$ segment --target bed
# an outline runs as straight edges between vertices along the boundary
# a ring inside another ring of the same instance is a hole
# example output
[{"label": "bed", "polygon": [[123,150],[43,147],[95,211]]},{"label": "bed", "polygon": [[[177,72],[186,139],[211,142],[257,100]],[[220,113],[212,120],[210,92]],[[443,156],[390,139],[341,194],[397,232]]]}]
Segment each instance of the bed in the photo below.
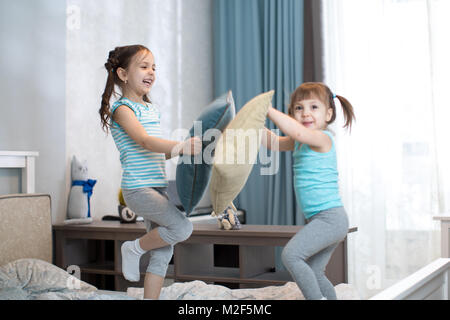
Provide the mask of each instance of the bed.
[{"label": "bed", "polygon": [[371,300],[449,300],[450,294],[450,288],[449,284],[450,278],[450,259],[446,258],[440,258],[426,266],[399,282],[376,295],[371,298]]},{"label": "bed", "polygon": [[[103,290],[99,290],[95,287],[74,277],[64,270],[42,260],[26,258],[16,260],[0,267],[0,300],[139,300],[143,299],[143,288],[128,288],[127,292],[118,292]],[[232,289],[219,285],[215,285],[196,280],[197,281],[174,283],[161,289],[160,300],[304,300],[303,296],[295,283],[289,282],[282,286],[272,286],[255,289]],[[340,284],[336,288],[340,300],[355,300],[358,294],[352,287],[345,284]]]},{"label": "bed", "polygon": [[[58,267],[53,264],[53,247],[51,221],[51,200],[49,195],[43,194],[16,194],[0,196],[0,218],[2,222],[0,226],[0,300],[139,300],[143,298],[143,288],[128,288],[127,292],[120,292],[101,290],[77,278],[76,273],[72,274]],[[174,283],[162,289],[160,299],[169,300],[303,300],[303,295],[294,282],[288,282],[284,285],[252,289],[230,289],[221,285],[209,284],[199,280],[194,281]],[[336,288],[338,299],[345,300],[351,300],[360,299],[357,290],[349,284],[338,284]]]},{"label": "bed", "polygon": [[438,215],[432,219],[441,221],[441,258],[434,261],[409,276],[401,281],[386,289],[371,298],[371,300],[450,300],[450,255],[449,251],[450,245],[449,233],[450,229],[450,215]]}]

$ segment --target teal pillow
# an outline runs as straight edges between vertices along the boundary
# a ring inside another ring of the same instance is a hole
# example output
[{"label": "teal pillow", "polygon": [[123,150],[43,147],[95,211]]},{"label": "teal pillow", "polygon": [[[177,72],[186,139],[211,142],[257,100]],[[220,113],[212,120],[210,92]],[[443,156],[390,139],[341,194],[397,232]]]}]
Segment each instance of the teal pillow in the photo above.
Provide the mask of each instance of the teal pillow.
[{"label": "teal pillow", "polygon": [[205,108],[194,124],[189,133],[188,138],[201,134],[201,138],[203,143],[202,150],[202,155],[192,156],[188,155],[180,156],[177,166],[176,173],[176,180],[177,192],[181,203],[187,216],[189,216],[201,200],[208,186],[211,175],[212,165],[215,145],[219,139],[222,132],[235,116],[235,105],[231,90],[215,100]]}]

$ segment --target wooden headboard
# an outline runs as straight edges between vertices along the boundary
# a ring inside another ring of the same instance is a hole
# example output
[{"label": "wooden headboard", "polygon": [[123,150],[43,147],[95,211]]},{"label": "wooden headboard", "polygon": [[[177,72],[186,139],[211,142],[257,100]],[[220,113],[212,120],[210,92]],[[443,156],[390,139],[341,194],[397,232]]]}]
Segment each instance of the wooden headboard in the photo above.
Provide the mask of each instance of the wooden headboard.
[{"label": "wooden headboard", "polygon": [[27,258],[31,258],[40,259],[52,263],[52,233],[51,210],[51,199],[49,194],[12,194],[0,196],[0,266],[18,259]]}]

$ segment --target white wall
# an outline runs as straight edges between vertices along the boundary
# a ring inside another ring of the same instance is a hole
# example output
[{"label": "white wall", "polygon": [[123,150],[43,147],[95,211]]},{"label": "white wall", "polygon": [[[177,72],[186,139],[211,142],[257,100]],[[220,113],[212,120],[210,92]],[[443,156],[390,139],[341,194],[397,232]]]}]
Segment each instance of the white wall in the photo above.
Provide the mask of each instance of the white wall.
[{"label": "white wall", "polygon": [[[98,111],[106,79],[106,71],[103,66],[108,56],[108,52],[117,46],[133,44],[143,44],[153,52],[157,68],[157,79],[151,93],[151,98],[161,109],[163,133],[169,139],[173,130],[180,128],[189,129],[201,109],[213,100],[212,65],[212,49],[211,0],[156,0],[152,1],[128,0],[67,0],[69,8],[80,11],[80,26],[67,31],[66,129],[66,194],[70,188],[70,162],[72,155],[87,159],[90,177],[98,180],[91,201],[91,209],[94,217],[99,219],[106,214],[117,214],[117,194],[120,187],[121,171],[119,156],[111,135],[106,136],[101,129]],[[167,163],[168,178],[175,178],[175,165],[172,160]],[[63,215],[58,212],[58,219],[64,219]]]},{"label": "white wall", "polygon": [[[36,163],[36,192],[51,193],[53,222],[60,223],[66,218],[67,199],[70,188],[70,160],[74,154],[88,161],[89,177],[98,180],[91,201],[91,210],[94,218],[99,219],[106,214],[117,214],[117,194],[120,187],[121,171],[119,156],[110,134],[106,136],[101,129],[98,111],[106,79],[106,72],[103,66],[110,50],[116,46],[140,43],[148,47],[154,54],[157,66],[157,80],[151,93],[152,99],[161,109],[163,133],[167,139],[176,128],[189,128],[203,107],[213,100],[212,65],[212,0],[66,0],[25,0],[13,1],[1,0],[0,5],[0,39],[2,43],[0,90],[2,97],[0,120],[0,150],[32,150],[41,153]],[[0,194],[18,192],[20,185],[20,171],[12,169],[0,169]],[[175,162],[169,161],[166,166],[169,178],[175,178]]]},{"label": "white wall", "polygon": [[[36,160],[36,192],[51,194],[53,217],[58,212],[65,210],[65,183],[64,179],[65,169],[65,56],[65,2],[58,0],[1,0],[0,5],[0,41],[1,45],[0,64],[1,75],[0,80],[0,150],[21,151],[39,151],[39,156]],[[21,187],[21,174],[19,169],[0,169],[0,194],[17,193]]]}]

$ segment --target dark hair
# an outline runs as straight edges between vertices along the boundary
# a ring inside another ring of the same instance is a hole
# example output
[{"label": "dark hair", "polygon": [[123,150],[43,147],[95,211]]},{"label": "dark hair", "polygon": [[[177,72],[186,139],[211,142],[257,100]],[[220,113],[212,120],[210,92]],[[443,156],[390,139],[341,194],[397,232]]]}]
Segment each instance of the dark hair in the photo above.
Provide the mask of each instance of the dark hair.
[{"label": "dark hair", "polygon": [[[138,53],[142,51],[146,51],[150,52],[150,50],[144,46],[140,45],[131,45],[127,46],[116,47],[114,50],[110,51],[107,61],[104,65],[108,73],[105,89],[102,95],[101,106],[99,110],[103,130],[107,132],[111,125],[110,121],[112,116],[110,109],[110,104],[109,102],[112,94],[117,95],[114,89],[116,84],[121,88],[123,81],[117,76],[117,69],[120,68],[127,69],[133,57]],[[150,102],[150,100],[145,94],[143,98],[145,102]]]},{"label": "dark hair", "polygon": [[295,90],[291,96],[291,99],[288,111],[289,114],[292,118],[294,116],[295,104],[298,101],[310,99],[315,98],[320,100],[327,106],[333,110],[332,116],[328,124],[330,124],[334,122],[336,118],[336,106],[334,100],[335,96],[339,100],[343,109],[344,114],[345,122],[344,128],[351,130],[351,126],[355,118],[353,107],[349,101],[345,98],[339,95],[334,96],[331,90],[325,84],[318,82],[306,82],[301,85]]}]

